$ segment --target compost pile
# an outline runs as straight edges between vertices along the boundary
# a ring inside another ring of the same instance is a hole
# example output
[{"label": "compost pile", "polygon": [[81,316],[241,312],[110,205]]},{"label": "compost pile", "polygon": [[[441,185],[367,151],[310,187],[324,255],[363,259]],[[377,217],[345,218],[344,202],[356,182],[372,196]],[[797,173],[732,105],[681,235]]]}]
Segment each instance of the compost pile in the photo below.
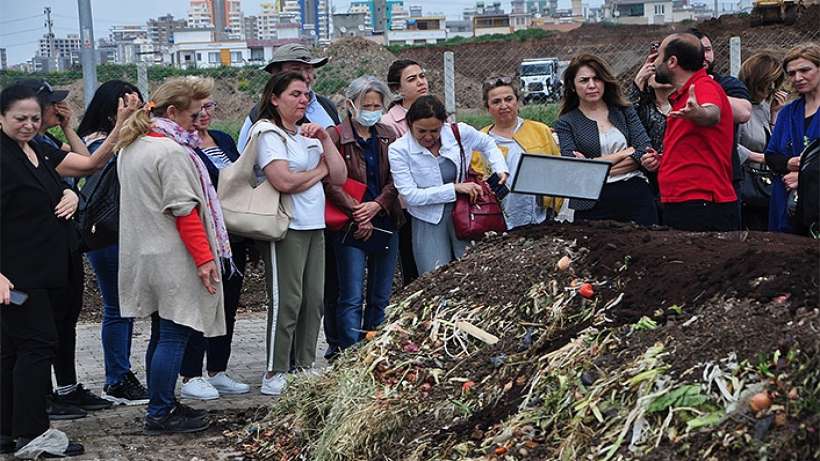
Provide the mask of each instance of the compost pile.
[{"label": "compost pile", "polygon": [[585,225],[545,225],[488,239],[473,248],[463,259],[422,278],[396,295],[385,325],[321,376],[295,378],[265,419],[227,435],[251,458],[284,460],[579,459],[817,459],[820,455],[820,382],[818,290],[819,241],[792,236],[750,232],[698,234],[659,229],[651,230],[605,222]]}]

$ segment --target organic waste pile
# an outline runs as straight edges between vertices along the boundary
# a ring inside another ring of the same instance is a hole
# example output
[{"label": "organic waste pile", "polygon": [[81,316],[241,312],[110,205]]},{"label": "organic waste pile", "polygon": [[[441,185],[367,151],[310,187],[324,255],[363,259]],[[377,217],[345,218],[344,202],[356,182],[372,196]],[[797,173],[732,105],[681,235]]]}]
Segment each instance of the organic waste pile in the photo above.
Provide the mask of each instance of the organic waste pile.
[{"label": "organic waste pile", "polygon": [[283,460],[342,460],[529,459],[544,460],[617,459],[820,459],[820,343],[818,301],[820,247],[815,239],[762,233],[687,233],[663,229],[650,230],[604,222],[584,225],[546,225],[495,237],[478,244],[461,260],[424,277],[395,295],[385,325],[320,376],[296,377],[265,419],[226,435],[251,458]]}]

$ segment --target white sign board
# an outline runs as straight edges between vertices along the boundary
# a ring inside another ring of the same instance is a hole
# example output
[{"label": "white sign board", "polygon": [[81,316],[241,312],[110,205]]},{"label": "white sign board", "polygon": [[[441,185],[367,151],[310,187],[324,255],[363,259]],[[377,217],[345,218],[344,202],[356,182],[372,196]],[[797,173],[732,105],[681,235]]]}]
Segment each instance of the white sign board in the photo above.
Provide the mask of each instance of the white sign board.
[{"label": "white sign board", "polygon": [[554,156],[533,155],[524,153],[521,158],[518,169],[512,181],[511,191],[515,193],[542,195],[581,199],[598,200],[612,163],[605,161]]}]

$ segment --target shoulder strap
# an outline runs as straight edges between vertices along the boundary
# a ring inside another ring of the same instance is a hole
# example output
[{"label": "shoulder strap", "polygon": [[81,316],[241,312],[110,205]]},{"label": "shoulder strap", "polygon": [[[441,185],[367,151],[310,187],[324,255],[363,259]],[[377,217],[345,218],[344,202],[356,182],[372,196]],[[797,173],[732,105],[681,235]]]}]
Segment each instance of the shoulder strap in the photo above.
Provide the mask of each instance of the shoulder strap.
[{"label": "shoulder strap", "polygon": [[458,123],[451,123],[450,126],[451,128],[460,150],[461,166],[458,179],[458,182],[462,182],[466,175],[466,168],[467,168],[465,151],[463,146],[459,129]]}]

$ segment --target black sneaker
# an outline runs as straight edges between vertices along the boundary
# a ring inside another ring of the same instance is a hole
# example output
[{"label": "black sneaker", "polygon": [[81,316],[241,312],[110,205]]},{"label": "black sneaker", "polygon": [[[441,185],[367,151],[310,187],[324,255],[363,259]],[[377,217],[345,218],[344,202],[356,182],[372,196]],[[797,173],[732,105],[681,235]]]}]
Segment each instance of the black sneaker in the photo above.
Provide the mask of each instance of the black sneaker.
[{"label": "black sneaker", "polygon": [[195,409],[189,406],[183,404],[179,402],[176,402],[176,407],[179,412],[185,416],[189,417],[202,419],[207,418],[208,414],[208,410],[203,410]]},{"label": "black sneaker", "polygon": [[[79,443],[69,441],[68,447],[66,449],[62,454],[57,455],[45,452],[40,455],[40,457],[49,459],[58,458],[78,456],[85,453],[84,446]],[[32,440],[22,439],[18,439],[16,446],[16,451],[24,447]]]},{"label": "black sneaker", "polygon": [[177,404],[166,417],[156,418],[146,415],[144,419],[144,434],[149,435],[156,435],[172,433],[188,433],[204,431],[209,427],[209,420],[190,416],[185,414],[185,410]]},{"label": "black sneaker", "polygon": [[130,406],[147,404],[149,400],[148,391],[139,381],[133,373],[129,371],[120,383],[112,385],[105,384],[102,398],[118,405],[123,405]]},{"label": "black sneaker", "polygon": [[47,412],[49,419],[53,421],[62,420],[70,420],[83,418],[87,416],[87,412],[81,408],[54,400],[52,396],[47,396]]},{"label": "black sneaker", "polygon": [[89,411],[101,410],[110,408],[114,405],[111,401],[101,398],[84,388],[82,384],[78,384],[75,390],[69,394],[63,395],[55,393],[53,396],[53,400],[60,403],[75,406],[83,409]]}]

